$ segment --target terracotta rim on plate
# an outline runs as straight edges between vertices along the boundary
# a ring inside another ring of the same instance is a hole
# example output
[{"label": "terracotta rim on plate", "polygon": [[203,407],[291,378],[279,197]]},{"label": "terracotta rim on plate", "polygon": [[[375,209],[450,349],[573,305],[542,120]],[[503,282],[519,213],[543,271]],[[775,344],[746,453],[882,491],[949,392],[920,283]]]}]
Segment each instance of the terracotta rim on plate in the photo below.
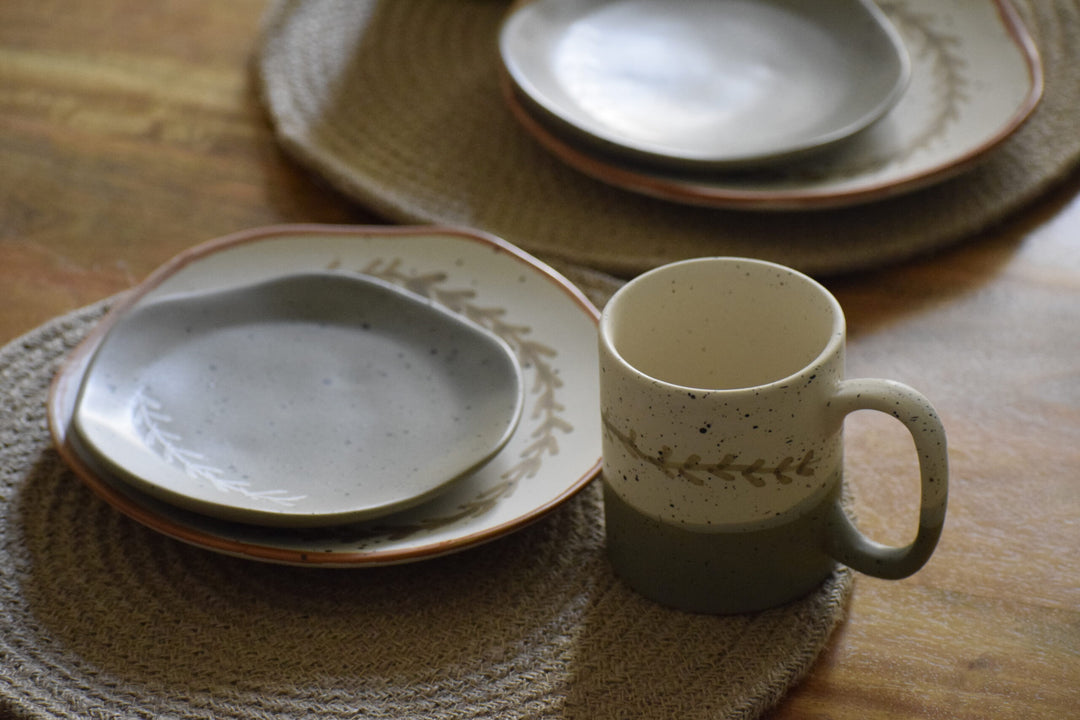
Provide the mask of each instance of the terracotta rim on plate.
[{"label": "terracotta rim on plate", "polygon": [[[1044,88],[1044,74],[1040,54],[1030,33],[1009,0],[994,0],[1002,25],[1023,57],[1029,77],[1028,91],[1013,113],[994,133],[978,145],[947,161],[897,179],[890,179],[848,190],[813,189],[743,190],[728,186],[719,187],[698,181],[689,173],[684,178],[666,171],[659,173],[636,168],[634,162],[582,147],[529,108],[530,100],[523,97],[505,68],[500,66],[499,73],[500,88],[507,106],[517,121],[537,142],[569,166],[599,181],[663,200],[704,207],[773,210],[826,209],[882,200],[904,194],[941,182],[964,172],[1005,141],[1024,125],[1040,102]],[[517,0],[511,10],[532,2],[537,0]]]},{"label": "terracotta rim on plate", "polygon": [[508,522],[480,531],[419,547],[369,553],[362,551],[309,553],[254,544],[205,534],[152,511],[100,479],[74,448],[68,435],[68,421],[60,401],[82,377],[76,370],[80,361],[92,353],[108,331],[122,315],[143,297],[177,272],[194,262],[222,250],[275,237],[307,235],[371,237],[430,235],[450,236],[489,246],[538,272],[563,292],[596,324],[600,314],[583,292],[551,267],[501,238],[482,232],[446,226],[364,226],[296,224],[268,226],[241,231],[199,244],[173,257],[124,295],[69,355],[52,381],[48,396],[47,419],[55,448],[68,467],[97,495],[124,515],[169,537],[201,547],[233,555],[271,562],[325,566],[365,566],[403,563],[440,556],[490,541],[535,522],[575,495],[600,473],[600,458],[555,498]]}]

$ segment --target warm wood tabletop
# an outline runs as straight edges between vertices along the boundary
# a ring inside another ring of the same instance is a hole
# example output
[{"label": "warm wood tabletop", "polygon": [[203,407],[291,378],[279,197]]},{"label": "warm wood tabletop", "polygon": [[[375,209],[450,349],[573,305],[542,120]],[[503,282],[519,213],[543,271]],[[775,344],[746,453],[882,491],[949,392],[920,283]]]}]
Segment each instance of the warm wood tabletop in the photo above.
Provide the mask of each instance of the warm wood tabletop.
[{"label": "warm wood tabletop", "polygon": [[[849,614],[810,675],[771,715],[776,718],[1080,718],[1080,175],[1076,175],[1024,213],[957,248],[886,270],[828,281],[850,317],[849,375],[889,377],[910,383],[934,400],[949,432],[952,476],[949,516],[937,553],[921,573],[897,583],[859,577]],[[130,286],[168,258],[192,244],[244,228],[281,222],[367,223],[377,221],[290,161],[278,149],[252,90],[248,66],[263,0],[101,0],[61,3],[44,0],[5,0],[0,5],[0,345],[54,317]],[[862,412],[848,421],[847,464],[863,526],[882,541],[901,542],[913,529],[917,488],[913,453],[900,425]]]}]

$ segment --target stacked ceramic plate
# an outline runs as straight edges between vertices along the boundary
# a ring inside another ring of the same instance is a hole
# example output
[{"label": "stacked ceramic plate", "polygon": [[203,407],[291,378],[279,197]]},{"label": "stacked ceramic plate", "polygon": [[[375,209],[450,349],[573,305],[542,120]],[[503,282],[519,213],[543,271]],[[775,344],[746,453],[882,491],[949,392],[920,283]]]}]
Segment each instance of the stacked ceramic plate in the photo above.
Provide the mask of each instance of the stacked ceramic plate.
[{"label": "stacked ceramic plate", "polygon": [[180,539],[214,550],[281,562],[341,565],[398,562],[461,549],[521,526],[569,497],[595,474],[599,456],[596,414],[595,310],[569,283],[545,266],[498,239],[447,230],[278,228],[217,240],[172,261],[139,287],[74,354],[54,384],[49,414],[57,444],[71,465],[102,497],[136,519]]},{"label": "stacked ceramic plate", "polygon": [[[506,99],[518,120],[538,140],[567,163],[596,178],[633,191],[698,205],[773,208],[844,205],[872,200],[941,180],[1012,133],[1034,108],[1042,89],[1038,60],[1021,25],[990,12],[970,14],[972,37],[986,36],[977,52],[996,50],[994,80],[1004,88],[992,115],[944,154],[919,156],[917,144],[939,119],[941,99],[962,89],[941,87],[942,47],[909,37],[871,0],[520,0],[504,20],[499,37]],[[890,8],[900,22],[904,6]],[[924,27],[912,20],[910,30]]]}]

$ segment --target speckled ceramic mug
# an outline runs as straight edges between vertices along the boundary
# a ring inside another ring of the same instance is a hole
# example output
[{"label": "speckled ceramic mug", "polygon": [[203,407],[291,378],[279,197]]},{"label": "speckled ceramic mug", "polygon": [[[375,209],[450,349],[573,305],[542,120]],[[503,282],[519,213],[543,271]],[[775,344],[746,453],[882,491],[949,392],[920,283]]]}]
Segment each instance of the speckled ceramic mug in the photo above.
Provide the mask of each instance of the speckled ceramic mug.
[{"label": "speckled ceramic mug", "polygon": [[[845,319],[838,301],[816,281],[792,269],[763,261],[735,258],[702,258],[670,264],[643,274],[620,289],[607,304],[601,320],[600,355],[604,493],[608,554],[617,574],[646,597],[680,609],[712,613],[752,612],[793,600],[818,586],[840,563],[875,577],[898,579],[914,573],[930,558],[941,532],[946,510],[948,468],[945,433],[936,412],[924,396],[899,382],[876,379],[844,380]],[[843,420],[859,408],[889,412],[907,427],[915,442],[921,476],[921,505],[917,537],[906,547],[886,547],[863,536],[841,506]]]}]

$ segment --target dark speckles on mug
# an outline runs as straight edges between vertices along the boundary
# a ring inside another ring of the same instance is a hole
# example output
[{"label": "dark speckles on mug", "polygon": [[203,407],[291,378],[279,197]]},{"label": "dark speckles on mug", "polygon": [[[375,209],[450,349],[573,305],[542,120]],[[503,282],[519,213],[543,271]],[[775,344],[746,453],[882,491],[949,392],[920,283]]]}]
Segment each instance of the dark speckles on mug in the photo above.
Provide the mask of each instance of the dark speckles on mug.
[{"label": "dark speckles on mug", "polygon": [[[674,341],[664,348],[680,352],[679,363],[662,363],[654,346],[626,344],[660,366],[652,377],[684,377],[684,386],[645,383],[633,368],[601,355],[605,470],[609,547],[618,572],[639,589],[677,604],[713,581],[702,572],[719,564],[750,583],[794,587],[788,575],[806,570],[808,575],[797,583],[802,591],[832,569],[834,561],[821,550],[822,526],[833,519],[827,512],[798,545],[787,544],[803,518],[839,486],[842,458],[840,412],[850,412],[855,400],[838,394],[843,389],[843,316],[836,301],[816,282],[793,271],[757,261],[710,258],[675,264],[635,278],[605,309],[605,315],[631,336],[637,327],[672,327],[671,339],[692,338],[677,349]],[[723,606],[731,588],[715,584],[690,604],[713,612]],[[745,562],[746,557],[764,551],[766,533],[748,541],[748,535],[775,531],[777,563]],[[892,412],[895,393],[880,397],[880,387],[853,385],[849,391],[876,397],[872,408]],[[744,385],[707,392],[697,378],[747,378]],[[920,437],[924,417],[907,404],[897,415]],[[705,356],[696,353],[706,329],[725,341]],[[745,607],[761,608],[762,586],[751,590]],[[734,336],[753,338],[744,354],[728,341]],[[934,470],[927,485],[934,487],[945,473]],[[617,389],[618,400],[607,403],[606,388]],[[723,553],[717,547],[730,539],[735,552]],[[624,481],[608,469],[626,469]],[[676,578],[675,565],[688,570]]]}]

